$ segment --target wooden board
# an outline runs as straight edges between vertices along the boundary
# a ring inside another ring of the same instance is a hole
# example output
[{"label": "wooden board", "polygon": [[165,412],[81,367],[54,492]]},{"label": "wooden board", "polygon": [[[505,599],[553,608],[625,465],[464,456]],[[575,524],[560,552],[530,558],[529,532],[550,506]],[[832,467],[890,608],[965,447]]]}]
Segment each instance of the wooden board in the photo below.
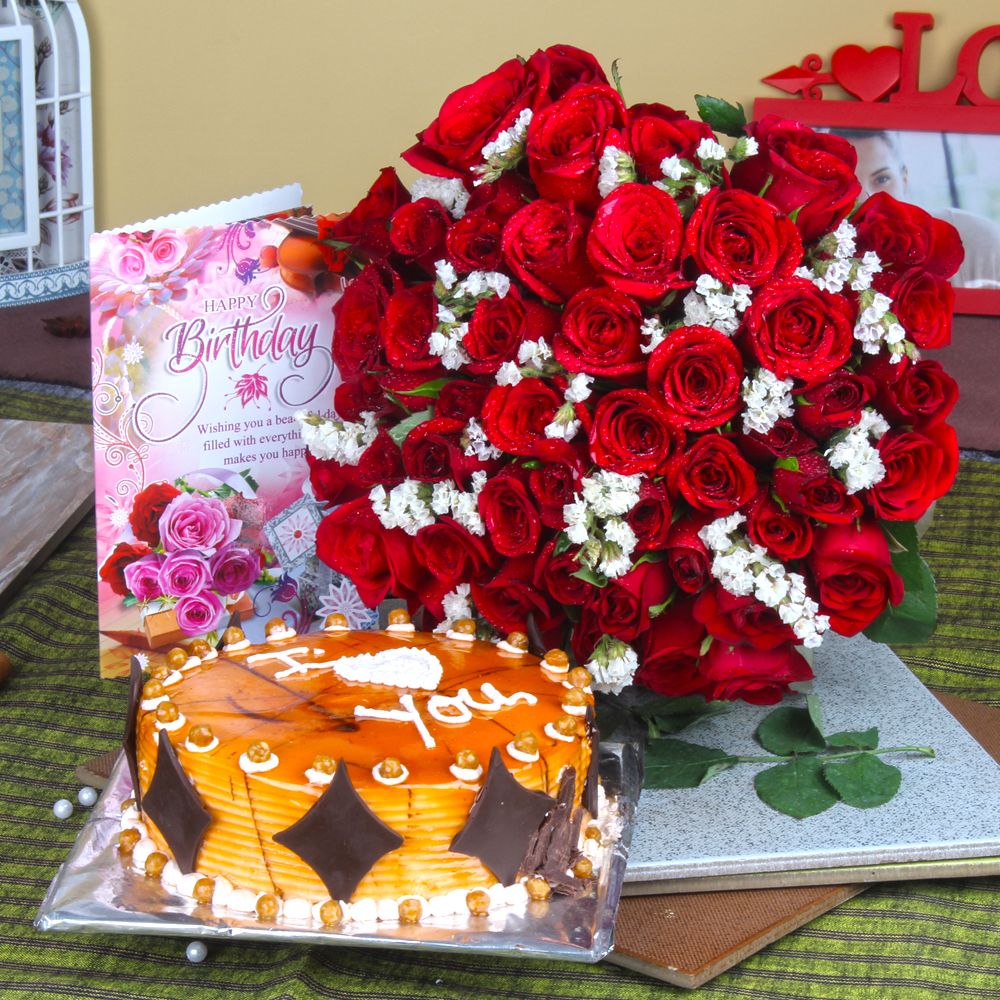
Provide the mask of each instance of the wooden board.
[{"label": "wooden board", "polygon": [[94,481],[91,429],[84,425],[0,419],[0,511],[3,517],[3,528],[0,532],[0,607],[13,597],[31,573],[57,546],[94,505]]}]

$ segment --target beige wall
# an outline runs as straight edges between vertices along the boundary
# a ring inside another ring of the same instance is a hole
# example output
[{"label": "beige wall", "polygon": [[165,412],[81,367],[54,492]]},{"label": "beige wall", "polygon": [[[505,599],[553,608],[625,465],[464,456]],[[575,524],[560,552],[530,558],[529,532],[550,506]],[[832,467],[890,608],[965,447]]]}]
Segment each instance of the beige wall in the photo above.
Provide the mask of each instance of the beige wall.
[{"label": "beige wall", "polygon": [[[398,154],[434,116],[444,96],[513,55],[561,41],[594,50],[606,68],[619,56],[628,102],[656,100],[693,109],[692,93],[705,91],[749,104],[768,89],[757,81],[815,51],[825,59],[842,43],[899,44],[890,12],[913,7],[858,0],[770,0],[768,4],[746,0],[565,0],[494,0],[493,4],[436,0],[81,0],[92,39],[97,223],[102,229],[292,181],[302,181],[306,199],[323,212],[350,208],[384,164],[398,164]],[[939,25],[924,39],[924,86],[941,86],[951,77],[958,46],[972,31],[1000,20],[996,0],[963,0],[963,4],[914,5],[936,14]],[[986,91],[1000,97],[1000,44],[994,44],[984,57],[981,77]]]}]

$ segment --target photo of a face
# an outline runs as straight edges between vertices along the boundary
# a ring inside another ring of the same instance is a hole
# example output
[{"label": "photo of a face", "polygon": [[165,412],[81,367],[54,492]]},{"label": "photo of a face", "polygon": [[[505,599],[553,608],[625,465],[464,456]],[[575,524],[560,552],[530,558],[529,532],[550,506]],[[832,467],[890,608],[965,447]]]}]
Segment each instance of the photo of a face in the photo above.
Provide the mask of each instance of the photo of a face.
[{"label": "photo of a face", "polygon": [[857,171],[864,199],[882,191],[899,200],[913,203],[955,226],[961,236],[965,250],[965,261],[951,282],[957,288],[1000,289],[1000,136],[962,133],[923,132],[832,128],[828,130],[850,141],[858,154]]}]

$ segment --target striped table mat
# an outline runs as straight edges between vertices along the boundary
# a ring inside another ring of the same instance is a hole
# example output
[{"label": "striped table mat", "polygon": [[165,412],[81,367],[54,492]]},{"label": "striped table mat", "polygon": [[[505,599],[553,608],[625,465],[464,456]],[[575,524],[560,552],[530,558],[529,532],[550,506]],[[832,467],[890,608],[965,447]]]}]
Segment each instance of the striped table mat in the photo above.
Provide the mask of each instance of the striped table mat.
[{"label": "striped table mat", "polygon": [[[186,962],[182,940],[36,933],[30,923],[44,893],[84,820],[80,807],[68,821],[55,820],[50,808],[57,797],[76,798],[75,765],[111,747],[120,732],[126,698],[123,683],[98,680],[95,608],[94,522],[86,519],[36,573],[0,616],[0,647],[14,661],[14,676],[0,692],[0,998],[85,998],[99,1000],[130,998],[296,1000],[312,997],[642,998],[675,995],[702,998],[903,998],[915,1000],[1000,998],[1000,879],[880,884],[748,959],[696,991],[682,991],[607,964],[591,967],[488,957],[245,944],[210,945],[209,960],[197,967]],[[1000,706],[1000,576],[1000,464],[964,459],[956,487],[941,503],[924,545],[940,588],[940,626],[932,641],[896,651],[930,687]],[[89,417],[87,402],[0,386],[0,418],[84,421]],[[96,517],[106,516],[98,498]]]}]

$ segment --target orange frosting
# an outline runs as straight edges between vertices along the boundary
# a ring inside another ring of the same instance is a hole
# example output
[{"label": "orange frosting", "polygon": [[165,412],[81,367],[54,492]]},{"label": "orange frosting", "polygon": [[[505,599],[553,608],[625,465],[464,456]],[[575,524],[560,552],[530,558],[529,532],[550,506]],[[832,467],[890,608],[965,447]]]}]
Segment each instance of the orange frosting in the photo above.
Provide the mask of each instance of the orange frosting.
[{"label": "orange frosting", "polygon": [[[543,730],[564,714],[565,687],[560,679],[540,669],[536,658],[506,656],[490,643],[458,641],[426,633],[345,632],[305,634],[228,653],[188,671],[169,694],[186,721],[181,730],[159,733],[174,742],[180,762],[212,817],[197,858],[197,870],[209,875],[224,875],[240,888],[322,901],[329,895],[316,873],[298,856],[271,838],[300,819],[326,788],[309,782],[305,773],[319,754],[346,763],[353,786],[372,811],[404,839],[403,844],[376,862],[351,898],[396,898],[410,893],[428,897],[454,890],[484,888],[497,880],[476,858],[448,851],[449,843],[463,826],[482,779],[460,782],[451,771],[459,751],[473,751],[485,769],[495,746],[515,778],[526,787],[556,796],[561,771],[568,765],[576,769],[578,806],[592,748],[582,730],[570,743],[552,738]],[[307,664],[408,647],[422,647],[439,660],[444,670],[435,691],[345,681],[329,666],[276,679],[289,665],[272,655],[305,647],[293,660]],[[472,708],[469,722],[441,723],[428,712],[427,701],[435,695],[453,697],[464,687],[477,703],[490,700],[479,688],[487,682],[507,697],[521,691],[535,696],[537,704],[518,703],[493,712]],[[137,751],[140,780],[144,791],[152,780],[157,752],[155,711],[139,710]],[[435,746],[429,748],[414,722],[355,717],[355,707],[401,711],[400,695],[410,695]],[[240,768],[239,758],[256,741],[265,741],[279,761],[271,770],[248,774]],[[508,753],[508,744],[526,729],[538,737],[539,760],[526,764]],[[191,727],[208,724],[220,744],[208,753],[191,752],[184,743]],[[387,757],[397,758],[409,773],[401,784],[384,785],[372,773]],[[167,846],[151,821],[150,834],[159,847]],[[272,658],[247,663],[264,652]]]}]

